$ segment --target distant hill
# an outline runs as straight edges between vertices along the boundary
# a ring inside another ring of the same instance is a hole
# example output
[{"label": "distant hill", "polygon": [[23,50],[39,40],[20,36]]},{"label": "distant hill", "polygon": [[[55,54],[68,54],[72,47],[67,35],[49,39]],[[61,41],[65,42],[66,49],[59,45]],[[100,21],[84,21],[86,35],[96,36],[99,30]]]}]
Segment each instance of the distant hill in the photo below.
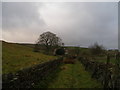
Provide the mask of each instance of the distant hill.
[{"label": "distant hill", "polygon": [[18,45],[21,45],[29,47],[34,48],[34,46],[35,44],[23,43],[18,43]]},{"label": "distant hill", "polygon": [[26,43],[20,43],[8,42],[1,40],[0,41],[0,42],[4,43],[8,43],[21,45],[29,47],[34,48],[34,45],[36,44]]}]

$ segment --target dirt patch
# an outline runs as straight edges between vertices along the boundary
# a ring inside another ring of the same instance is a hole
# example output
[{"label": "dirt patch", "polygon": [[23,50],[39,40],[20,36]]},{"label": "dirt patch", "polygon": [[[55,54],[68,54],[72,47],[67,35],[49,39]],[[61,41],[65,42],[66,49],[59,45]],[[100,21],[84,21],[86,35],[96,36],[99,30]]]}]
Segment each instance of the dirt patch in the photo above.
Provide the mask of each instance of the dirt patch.
[{"label": "dirt patch", "polygon": [[77,60],[73,59],[65,59],[64,58],[63,63],[68,64],[75,64],[75,61]]},{"label": "dirt patch", "polygon": [[61,70],[65,70],[69,67],[65,66],[61,66],[61,68],[60,66]]}]

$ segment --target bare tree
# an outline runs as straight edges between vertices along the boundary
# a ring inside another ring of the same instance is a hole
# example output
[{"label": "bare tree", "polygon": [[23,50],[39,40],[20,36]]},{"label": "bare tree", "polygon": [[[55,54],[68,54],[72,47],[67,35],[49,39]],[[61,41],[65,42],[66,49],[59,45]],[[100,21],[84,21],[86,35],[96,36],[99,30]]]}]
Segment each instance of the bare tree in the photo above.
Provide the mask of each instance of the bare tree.
[{"label": "bare tree", "polygon": [[92,54],[97,55],[104,54],[105,53],[105,49],[103,45],[99,45],[96,41],[96,43],[93,44],[95,45],[92,45],[89,47]]},{"label": "bare tree", "polygon": [[55,47],[63,45],[62,41],[58,36],[57,38],[56,34],[52,33],[48,31],[49,32],[44,32],[44,33],[40,35],[36,43],[36,47],[38,50],[37,46],[42,45],[40,46],[45,46],[46,50],[48,51],[53,47]]}]

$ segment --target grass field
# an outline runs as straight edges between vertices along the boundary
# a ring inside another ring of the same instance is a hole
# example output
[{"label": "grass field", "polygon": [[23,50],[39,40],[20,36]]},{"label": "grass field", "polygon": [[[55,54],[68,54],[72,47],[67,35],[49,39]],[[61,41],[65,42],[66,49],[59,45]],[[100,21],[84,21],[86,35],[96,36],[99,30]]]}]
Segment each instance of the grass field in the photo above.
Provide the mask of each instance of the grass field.
[{"label": "grass field", "polygon": [[[51,74],[49,77],[48,76],[46,80],[40,83],[35,86],[37,88],[102,88],[102,85],[94,79],[92,79],[90,73],[84,70],[84,68],[80,62],[78,61],[77,60],[75,64],[64,64],[53,73],[55,74]],[[63,68],[65,69],[60,69]]]},{"label": "grass field", "polygon": [[[95,59],[96,62],[106,63],[107,61],[107,57],[105,56],[101,56],[103,57],[96,56]],[[115,57],[111,57],[110,59],[110,63],[113,64],[117,63],[116,62]]]},{"label": "grass field", "polygon": [[33,52],[33,48],[31,48],[26,46],[10,43],[2,42],[2,69],[3,67],[2,72],[3,73],[15,72],[24,68],[30,67],[37,64],[49,61],[50,60],[52,60],[58,57],[45,55],[41,53]]},{"label": "grass field", "polygon": [[[100,56],[98,55],[92,55],[89,49],[90,48],[81,48],[80,51],[80,56],[84,57],[93,58],[95,58],[93,60],[97,61],[95,62],[106,63],[107,61],[107,56],[105,55]],[[111,64],[115,64],[116,62],[116,61],[114,56],[110,56],[110,62]]]}]

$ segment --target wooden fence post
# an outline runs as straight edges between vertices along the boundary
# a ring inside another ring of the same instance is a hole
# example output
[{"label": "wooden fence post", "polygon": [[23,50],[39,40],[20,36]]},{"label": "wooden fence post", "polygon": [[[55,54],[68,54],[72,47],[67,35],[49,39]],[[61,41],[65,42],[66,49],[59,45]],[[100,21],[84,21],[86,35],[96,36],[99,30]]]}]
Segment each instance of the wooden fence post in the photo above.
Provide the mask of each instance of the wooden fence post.
[{"label": "wooden fence post", "polygon": [[109,81],[108,78],[109,80],[108,75],[109,71],[108,73],[109,69],[108,71],[110,60],[110,56],[111,55],[107,54],[107,60],[105,69],[104,78],[104,88],[109,88],[108,83],[109,85]]},{"label": "wooden fence post", "polygon": [[117,52],[116,55],[116,64],[119,69],[120,67],[120,52]]},{"label": "wooden fence post", "polygon": [[106,64],[108,65],[110,62],[110,56],[111,55],[107,54],[107,60]]},{"label": "wooden fence post", "polygon": [[116,88],[120,88],[120,54],[119,50],[116,54],[116,58],[114,59],[116,59],[115,66],[115,74],[114,72],[115,76],[115,80],[114,87]]}]

